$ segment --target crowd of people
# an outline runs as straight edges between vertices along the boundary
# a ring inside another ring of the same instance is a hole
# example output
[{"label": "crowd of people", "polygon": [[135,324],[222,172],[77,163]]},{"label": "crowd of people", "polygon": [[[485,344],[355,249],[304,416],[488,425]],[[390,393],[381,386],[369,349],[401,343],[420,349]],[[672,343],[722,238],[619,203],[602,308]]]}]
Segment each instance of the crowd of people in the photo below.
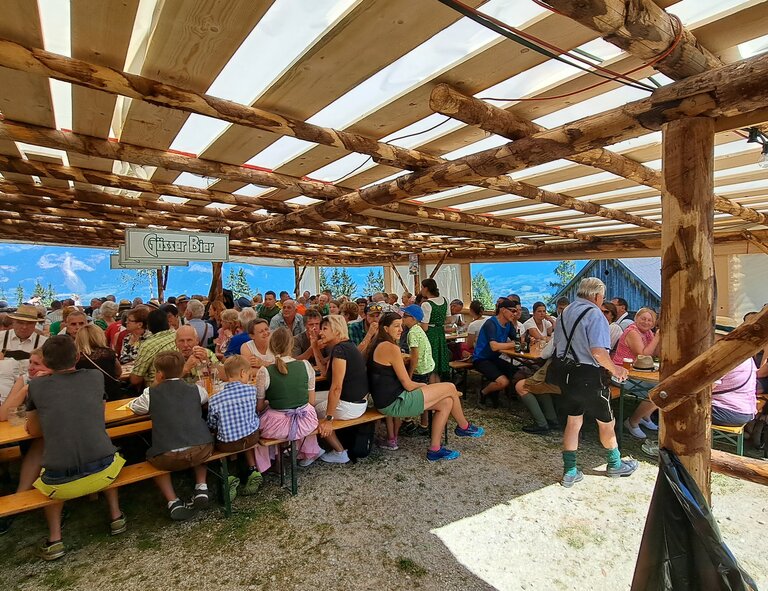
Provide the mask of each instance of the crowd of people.
[{"label": "crowd of people", "polygon": [[[186,520],[210,502],[204,461],[215,451],[242,453],[248,471],[229,479],[230,496],[255,494],[274,460],[274,447],[259,446],[260,438],[297,440],[299,464],[307,467],[318,459],[330,464],[345,464],[353,458],[334,428],[334,421],[359,418],[371,404],[386,416],[387,434],[379,443],[382,448],[395,452],[400,431],[428,435],[427,461],[453,460],[461,454],[442,445],[443,430],[451,416],[457,422],[454,431],[458,437],[483,437],[484,429],[466,420],[455,384],[440,379],[447,374],[449,357],[444,331],[450,305],[429,278],[418,296],[377,294],[355,301],[326,292],[313,296],[306,292],[294,300],[287,291],[207,303],[203,297],[179,295],[164,302],[95,297],[85,309],[71,300],[54,301],[49,310],[30,303],[0,314],[0,419],[24,416],[32,441],[25,443],[17,492],[36,488],[58,502],[44,508],[50,532],[39,547],[40,556],[48,561],[62,557],[61,518],[63,501],[105,489],[126,463],[106,432],[103,402],[125,398],[132,412],[152,416],[152,441],[145,458],[160,471],[195,470],[194,492],[189,500],[180,499],[168,473],[155,479],[173,520]],[[123,533],[127,526],[115,489],[107,489],[111,534]],[[9,530],[11,519],[0,520],[0,534]],[[400,350],[401,339],[409,347],[406,355]]]},{"label": "crowd of people", "polygon": [[[378,293],[355,300],[326,292],[291,298],[287,291],[211,302],[181,294],[164,302],[94,298],[86,308],[71,300],[54,301],[49,309],[27,303],[0,316],[0,421],[26,415],[27,430],[36,438],[25,444],[17,491],[35,488],[61,502],[104,489],[120,473],[125,461],[106,434],[103,401],[129,398],[132,412],[152,416],[152,443],[145,458],[160,470],[194,469],[195,485],[190,500],[181,500],[168,474],[155,478],[172,520],[186,520],[210,502],[204,461],[215,451],[242,454],[247,470],[227,482],[231,497],[255,494],[274,460],[274,448],[259,445],[260,438],[297,440],[299,464],[305,467],[318,460],[331,464],[346,464],[355,456],[334,428],[334,422],[358,418],[372,405],[386,416],[386,432],[377,445],[396,452],[401,434],[428,436],[426,456],[429,461],[452,460],[461,454],[442,445],[442,433],[451,417],[458,437],[483,437],[484,429],[467,421],[456,385],[448,379],[450,360],[469,360],[484,379],[480,394],[481,403],[498,406],[500,392],[515,392],[534,420],[522,430],[536,436],[562,429],[559,416],[565,416],[562,486],[571,487],[583,478],[576,455],[585,412],[596,419],[601,443],[606,448],[607,476],[630,476],[638,467],[636,460],[620,458],[608,388],[627,379],[629,365],[653,370],[661,341],[654,309],[641,308],[632,316],[623,297],[605,300],[605,285],[596,277],[582,280],[574,302],[560,297],[551,315],[542,301],[525,308],[517,294],[499,298],[491,316],[476,299],[466,309],[462,300],[447,301],[432,278],[424,280],[419,295]],[[742,425],[754,417],[756,392],[767,391],[768,361],[762,352],[723,377],[713,388],[713,424]],[[60,502],[45,508],[50,533],[40,545],[40,555],[50,561],[63,555]],[[653,402],[644,399],[623,425],[630,434],[642,440],[658,429]],[[112,535],[127,528],[115,489],[106,489]],[[546,363],[526,361],[518,352],[529,352]],[[0,519],[0,534],[8,530],[12,521]]]}]

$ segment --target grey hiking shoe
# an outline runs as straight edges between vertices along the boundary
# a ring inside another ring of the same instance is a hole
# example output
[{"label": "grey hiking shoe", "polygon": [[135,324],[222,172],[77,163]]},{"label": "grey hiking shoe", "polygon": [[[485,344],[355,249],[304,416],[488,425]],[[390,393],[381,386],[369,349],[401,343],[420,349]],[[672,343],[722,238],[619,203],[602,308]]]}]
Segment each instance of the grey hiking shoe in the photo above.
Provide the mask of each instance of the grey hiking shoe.
[{"label": "grey hiking shoe", "polygon": [[578,469],[575,474],[564,474],[560,482],[561,486],[568,488],[572,487],[575,483],[583,481],[583,473]]},{"label": "grey hiking shoe", "polygon": [[606,476],[613,478],[624,477],[629,476],[636,471],[639,466],[639,462],[632,458],[621,460],[621,466],[617,468],[611,468],[609,465],[606,470]]}]

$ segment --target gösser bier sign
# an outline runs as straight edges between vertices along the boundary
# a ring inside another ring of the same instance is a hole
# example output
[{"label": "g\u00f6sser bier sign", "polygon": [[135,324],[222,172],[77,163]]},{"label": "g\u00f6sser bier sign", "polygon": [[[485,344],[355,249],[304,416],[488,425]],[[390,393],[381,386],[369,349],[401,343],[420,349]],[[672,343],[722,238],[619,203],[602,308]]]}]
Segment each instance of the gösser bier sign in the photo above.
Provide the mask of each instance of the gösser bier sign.
[{"label": "g\u00f6sser bier sign", "polygon": [[229,260],[229,238],[228,234],[142,229],[133,229],[126,229],[126,237],[125,250],[126,258],[144,261],[156,259],[187,261],[200,261],[221,262]]}]

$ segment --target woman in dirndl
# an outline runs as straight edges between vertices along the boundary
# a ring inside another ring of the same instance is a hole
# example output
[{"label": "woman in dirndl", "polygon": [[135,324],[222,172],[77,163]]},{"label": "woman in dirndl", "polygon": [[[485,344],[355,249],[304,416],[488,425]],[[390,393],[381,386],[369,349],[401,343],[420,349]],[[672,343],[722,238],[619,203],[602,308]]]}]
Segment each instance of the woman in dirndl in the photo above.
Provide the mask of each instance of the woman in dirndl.
[{"label": "woman in dirndl", "polygon": [[440,296],[436,281],[430,278],[422,281],[421,295],[426,299],[420,304],[425,315],[421,324],[431,345],[432,354],[435,364],[434,374],[441,377],[449,375],[449,365],[450,357],[447,345],[444,326],[448,310],[448,302],[444,296]]}]

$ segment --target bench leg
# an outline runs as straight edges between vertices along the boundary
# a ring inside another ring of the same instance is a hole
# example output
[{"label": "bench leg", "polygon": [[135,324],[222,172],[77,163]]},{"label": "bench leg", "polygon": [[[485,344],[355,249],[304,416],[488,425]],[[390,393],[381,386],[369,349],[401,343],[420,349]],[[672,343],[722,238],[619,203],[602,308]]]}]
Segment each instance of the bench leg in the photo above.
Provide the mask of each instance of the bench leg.
[{"label": "bench leg", "polygon": [[276,461],[280,476],[280,487],[283,488],[285,481],[285,475],[283,459],[283,448],[282,444],[278,444],[276,451]]},{"label": "bench leg", "polygon": [[620,389],[619,399],[619,403],[618,430],[618,448],[621,450],[623,447],[623,440],[624,418],[624,388],[623,383]]},{"label": "bench leg", "polygon": [[296,441],[292,440],[290,443],[290,451],[291,461],[290,465],[291,475],[291,494],[295,496],[297,493],[297,448]]},{"label": "bench leg", "polygon": [[744,446],[744,433],[742,430],[742,432],[738,434],[736,443],[737,451],[737,455],[742,456],[743,456]]},{"label": "bench leg", "polygon": [[220,460],[221,466],[221,479],[223,496],[222,494],[225,517],[230,517],[232,513],[232,506],[229,488],[228,459],[225,457]]}]

